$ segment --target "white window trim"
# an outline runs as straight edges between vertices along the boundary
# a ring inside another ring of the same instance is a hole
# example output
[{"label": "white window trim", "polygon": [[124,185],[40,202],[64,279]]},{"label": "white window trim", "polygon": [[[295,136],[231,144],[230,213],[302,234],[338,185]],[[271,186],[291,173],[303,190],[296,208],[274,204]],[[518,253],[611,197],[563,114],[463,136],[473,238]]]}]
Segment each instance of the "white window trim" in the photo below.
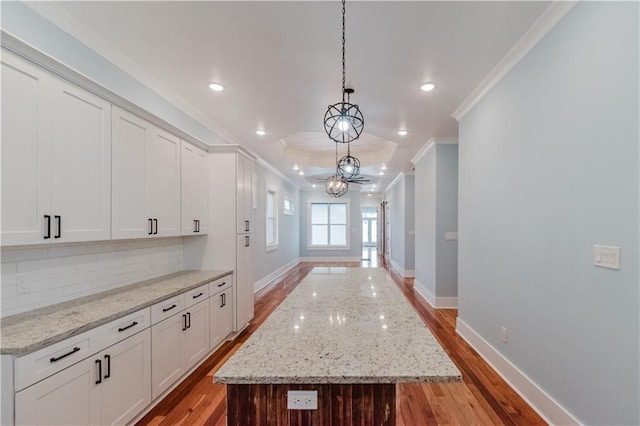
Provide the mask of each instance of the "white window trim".
[{"label": "white window trim", "polygon": [[[350,241],[350,236],[351,232],[350,225],[351,208],[349,199],[340,200],[328,199],[309,199],[307,202],[307,250],[330,250],[337,251],[342,250],[346,251],[351,250]],[[311,231],[312,227],[311,212],[311,206],[313,203],[334,204],[346,204],[346,245],[342,246],[335,246],[327,245],[323,246],[311,244]]]},{"label": "white window trim", "polygon": [[[277,250],[279,245],[279,222],[278,224],[279,203],[278,198],[279,188],[271,184],[267,184],[265,194],[265,252],[271,252]],[[273,212],[274,224],[274,233],[275,243],[268,243],[266,238],[268,230],[268,226],[267,219],[268,217],[266,209],[268,205],[267,200],[270,192],[274,194]]]}]

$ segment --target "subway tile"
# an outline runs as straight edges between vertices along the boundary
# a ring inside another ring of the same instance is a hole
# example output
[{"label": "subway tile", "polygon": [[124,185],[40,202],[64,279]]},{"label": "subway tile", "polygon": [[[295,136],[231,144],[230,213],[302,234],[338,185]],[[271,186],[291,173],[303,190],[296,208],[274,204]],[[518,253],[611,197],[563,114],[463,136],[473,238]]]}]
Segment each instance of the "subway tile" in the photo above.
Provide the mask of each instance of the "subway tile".
[{"label": "subway tile", "polygon": [[3,275],[15,274],[17,271],[17,263],[15,262],[7,262],[9,263],[4,263],[0,264],[0,275],[5,276]]},{"label": "subway tile", "polygon": [[17,297],[19,306],[25,306],[29,305],[31,309],[52,304],[59,303],[62,299],[63,294],[61,289],[48,289],[44,290],[31,292],[20,294]]},{"label": "subway tile", "polygon": [[0,290],[0,299],[5,300],[3,299],[10,298],[15,298],[17,295],[17,288],[15,284],[11,285],[3,285],[1,289]]},{"label": "subway tile", "polygon": [[62,261],[59,257],[55,259],[44,259],[40,260],[20,261],[17,266],[18,272],[22,272],[39,271],[44,269],[53,268],[60,266],[62,266]]},{"label": "subway tile", "polygon": [[58,266],[58,267],[42,269],[43,270],[34,271],[34,280],[38,281],[41,280],[46,280],[54,278],[73,276],[76,272],[74,266]]},{"label": "subway tile", "polygon": [[76,256],[81,255],[86,253],[87,248],[86,244],[74,244],[76,245],[58,246],[53,246],[49,248],[49,258],[63,257]]},{"label": "subway tile", "polygon": [[46,259],[50,256],[47,247],[14,248],[0,248],[0,259],[2,263],[25,261],[33,260]]}]

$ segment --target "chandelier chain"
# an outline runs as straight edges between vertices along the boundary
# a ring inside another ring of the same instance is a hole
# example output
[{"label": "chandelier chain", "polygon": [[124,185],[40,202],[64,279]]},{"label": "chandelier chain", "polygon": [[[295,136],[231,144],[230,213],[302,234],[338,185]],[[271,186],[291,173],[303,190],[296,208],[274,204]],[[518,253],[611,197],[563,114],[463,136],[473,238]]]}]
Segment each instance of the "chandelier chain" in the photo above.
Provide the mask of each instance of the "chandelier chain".
[{"label": "chandelier chain", "polygon": [[345,98],[346,76],[346,59],[345,61],[346,53],[346,46],[345,48],[346,40],[346,36],[345,38],[346,30],[345,17],[346,11],[345,4],[346,0],[342,0],[342,101],[344,104]]}]

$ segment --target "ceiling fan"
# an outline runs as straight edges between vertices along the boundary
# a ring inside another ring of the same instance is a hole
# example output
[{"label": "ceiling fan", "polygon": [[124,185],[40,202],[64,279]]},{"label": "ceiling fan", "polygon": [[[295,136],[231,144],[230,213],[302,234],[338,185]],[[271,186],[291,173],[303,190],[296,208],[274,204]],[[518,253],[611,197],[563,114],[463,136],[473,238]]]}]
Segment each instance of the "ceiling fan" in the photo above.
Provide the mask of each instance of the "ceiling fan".
[{"label": "ceiling fan", "polygon": [[[354,183],[358,184],[369,183],[370,181],[369,179],[363,176],[356,176],[358,177],[350,178],[344,178],[345,181],[349,183]],[[325,182],[332,175],[328,175],[323,177],[319,176],[314,178],[317,182]]]}]

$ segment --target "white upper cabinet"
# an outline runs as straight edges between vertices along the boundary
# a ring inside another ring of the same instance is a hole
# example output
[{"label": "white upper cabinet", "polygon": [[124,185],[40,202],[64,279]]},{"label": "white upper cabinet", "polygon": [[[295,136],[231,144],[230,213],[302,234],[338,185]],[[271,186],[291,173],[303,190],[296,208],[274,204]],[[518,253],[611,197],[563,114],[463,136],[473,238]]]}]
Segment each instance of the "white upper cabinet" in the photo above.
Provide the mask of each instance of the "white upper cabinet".
[{"label": "white upper cabinet", "polygon": [[182,235],[199,235],[206,234],[208,231],[208,161],[207,152],[189,143],[182,141],[181,146],[181,207]]},{"label": "white upper cabinet", "polygon": [[111,144],[110,103],[84,90],[51,76],[46,72],[8,52],[3,51],[2,64],[2,220],[1,229],[3,245],[37,244],[51,242],[69,242],[110,239],[110,172]]},{"label": "white upper cabinet", "polygon": [[236,221],[238,234],[252,233],[254,228],[253,217],[253,161],[238,152],[237,159],[237,186],[236,199],[237,207],[236,211],[238,216]]},{"label": "white upper cabinet", "polygon": [[113,154],[112,193],[112,239],[180,235],[180,139],[158,128],[144,120],[126,111],[113,106]]}]

